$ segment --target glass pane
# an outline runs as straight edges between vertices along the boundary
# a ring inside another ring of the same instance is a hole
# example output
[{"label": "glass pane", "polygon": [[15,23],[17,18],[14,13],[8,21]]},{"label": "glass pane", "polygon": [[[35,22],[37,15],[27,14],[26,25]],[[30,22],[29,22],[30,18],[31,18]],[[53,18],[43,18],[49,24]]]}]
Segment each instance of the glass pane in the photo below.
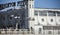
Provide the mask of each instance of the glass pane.
[{"label": "glass pane", "polygon": [[48,14],[48,16],[56,16],[56,13],[53,11],[49,11]]},{"label": "glass pane", "polygon": [[47,16],[47,12],[43,11],[39,11],[39,15],[42,16]]},{"label": "glass pane", "polygon": [[60,12],[57,12],[57,16],[60,16]]},{"label": "glass pane", "polygon": [[48,34],[52,34],[52,32],[50,31],[48,31]]},{"label": "glass pane", "polygon": [[38,11],[35,11],[34,14],[36,17],[38,15]]},{"label": "glass pane", "polygon": [[39,34],[41,34],[41,28],[39,28]]}]

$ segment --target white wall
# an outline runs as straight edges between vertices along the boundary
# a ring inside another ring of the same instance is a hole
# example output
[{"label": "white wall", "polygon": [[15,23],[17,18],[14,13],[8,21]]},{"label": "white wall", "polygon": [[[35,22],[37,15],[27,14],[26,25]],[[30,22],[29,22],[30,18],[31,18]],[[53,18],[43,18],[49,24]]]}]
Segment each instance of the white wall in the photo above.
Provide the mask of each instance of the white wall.
[{"label": "white wall", "polygon": [[60,17],[56,17],[56,23],[60,25]]}]

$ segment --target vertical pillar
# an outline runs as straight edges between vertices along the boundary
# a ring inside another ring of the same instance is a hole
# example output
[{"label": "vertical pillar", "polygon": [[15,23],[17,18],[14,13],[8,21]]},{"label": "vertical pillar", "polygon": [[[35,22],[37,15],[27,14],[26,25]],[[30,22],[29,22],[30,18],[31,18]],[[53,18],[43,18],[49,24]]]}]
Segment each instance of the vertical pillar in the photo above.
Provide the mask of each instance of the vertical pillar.
[{"label": "vertical pillar", "polygon": [[5,25],[7,29],[8,21],[8,16],[7,18],[8,15],[6,13],[5,18]]},{"label": "vertical pillar", "polygon": [[57,26],[57,20],[56,22],[57,18],[57,12],[56,15],[55,22]]},{"label": "vertical pillar", "polygon": [[48,11],[47,14],[47,19],[46,17],[47,21],[47,26],[48,24]]}]

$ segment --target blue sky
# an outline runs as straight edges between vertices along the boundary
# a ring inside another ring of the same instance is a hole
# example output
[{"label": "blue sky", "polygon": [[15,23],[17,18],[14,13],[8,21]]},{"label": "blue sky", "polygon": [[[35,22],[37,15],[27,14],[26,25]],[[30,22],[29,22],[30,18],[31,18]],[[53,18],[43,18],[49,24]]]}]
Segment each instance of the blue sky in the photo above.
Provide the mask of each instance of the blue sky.
[{"label": "blue sky", "polygon": [[44,8],[60,8],[60,0],[35,0],[35,7]]},{"label": "blue sky", "polygon": [[[33,0],[35,1],[34,4],[35,4],[34,7],[43,8],[60,8],[60,0]],[[21,0],[0,0],[0,4],[3,3],[14,2],[19,1]]]}]

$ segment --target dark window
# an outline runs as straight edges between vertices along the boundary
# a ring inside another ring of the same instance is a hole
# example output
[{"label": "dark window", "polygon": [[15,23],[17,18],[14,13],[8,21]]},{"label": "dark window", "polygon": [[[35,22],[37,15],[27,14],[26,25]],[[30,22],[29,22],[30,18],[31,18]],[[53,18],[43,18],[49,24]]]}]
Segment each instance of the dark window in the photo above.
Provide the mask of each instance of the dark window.
[{"label": "dark window", "polygon": [[14,31],[14,29],[10,30],[13,31]]},{"label": "dark window", "polygon": [[16,31],[20,31],[18,30],[20,29],[16,30]]},{"label": "dark window", "polygon": [[53,22],[53,19],[51,19],[51,22]]},{"label": "dark window", "polygon": [[60,31],[58,31],[58,34],[60,34]]},{"label": "dark window", "polygon": [[38,24],[39,25],[40,25],[39,21]]},{"label": "dark window", "polygon": [[31,28],[31,32],[33,35],[34,30],[32,26]]},{"label": "dark window", "polygon": [[12,17],[9,18],[12,19]]},{"label": "dark window", "polygon": [[56,16],[56,12],[52,11],[49,11],[48,14],[48,16]]},{"label": "dark window", "polygon": [[32,22],[33,21],[36,19],[32,18]]},{"label": "dark window", "polygon": [[7,5],[9,4],[4,4],[5,7],[4,8],[10,7]]},{"label": "dark window", "polygon": [[47,12],[43,11],[39,11],[39,15],[42,16],[47,16]]},{"label": "dark window", "polygon": [[11,4],[11,3],[8,3],[9,7],[13,6]]},{"label": "dark window", "polygon": [[15,6],[17,4],[14,2],[13,1],[12,6]]},{"label": "dark window", "polygon": [[48,31],[48,34],[52,34],[52,32],[50,31]]},{"label": "dark window", "polygon": [[60,12],[57,12],[57,16],[60,16]]},{"label": "dark window", "polygon": [[31,5],[30,3],[30,7],[31,9]]},{"label": "dark window", "polygon": [[44,22],[44,19],[41,20]]},{"label": "dark window", "polygon": [[16,2],[18,3],[17,6],[23,6],[24,3],[22,1],[18,1],[20,2]]},{"label": "dark window", "polygon": [[12,17],[9,17],[9,20],[12,20]]},{"label": "dark window", "polygon": [[34,14],[36,17],[38,15],[38,11],[35,11]]},{"label": "dark window", "polygon": [[39,34],[41,34],[41,28],[39,28]]}]

